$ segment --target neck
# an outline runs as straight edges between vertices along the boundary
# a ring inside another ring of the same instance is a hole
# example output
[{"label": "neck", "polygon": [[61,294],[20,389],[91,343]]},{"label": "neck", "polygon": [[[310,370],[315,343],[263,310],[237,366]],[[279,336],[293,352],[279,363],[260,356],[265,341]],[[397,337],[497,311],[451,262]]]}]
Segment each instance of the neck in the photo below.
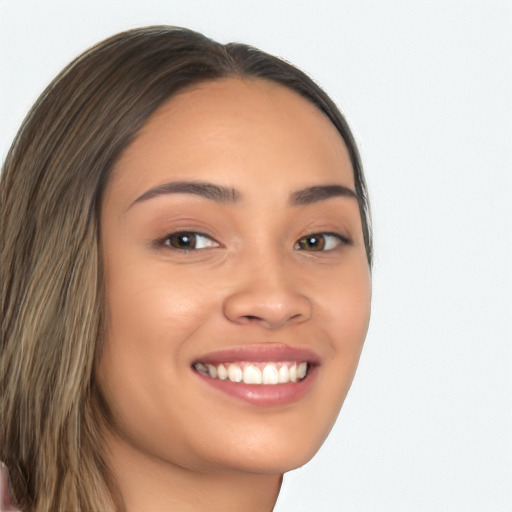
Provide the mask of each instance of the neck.
[{"label": "neck", "polygon": [[139,451],[113,436],[108,442],[109,464],[124,502],[126,512],[162,511],[203,512],[207,510],[211,512],[271,512],[276,502],[282,481],[282,474],[259,474],[233,470],[224,470],[220,471],[188,469]]}]

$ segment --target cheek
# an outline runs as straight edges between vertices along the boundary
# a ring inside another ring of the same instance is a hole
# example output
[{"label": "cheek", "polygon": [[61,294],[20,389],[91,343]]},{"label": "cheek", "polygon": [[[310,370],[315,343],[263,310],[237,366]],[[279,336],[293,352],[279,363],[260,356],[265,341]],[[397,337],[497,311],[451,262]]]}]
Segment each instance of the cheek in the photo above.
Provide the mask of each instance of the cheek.
[{"label": "cheek", "polygon": [[139,265],[120,254],[115,265],[109,265],[106,283],[106,300],[108,305],[107,326],[104,347],[98,373],[101,388],[108,394],[107,400],[124,418],[128,414],[136,415],[139,407],[145,414],[152,409],[157,417],[158,411],[168,406],[165,395],[158,391],[164,389],[171,390],[189,369],[188,364],[183,364],[186,358],[187,342],[198,328],[205,324],[216,302],[204,289],[202,283],[183,272],[169,272],[169,266],[154,261],[149,265]]},{"label": "cheek", "polygon": [[174,337],[178,345],[180,341],[180,334],[186,335],[187,331],[194,329],[202,323],[212,309],[214,301],[212,289],[206,289],[201,279],[193,274],[177,269],[171,269],[168,264],[157,262],[150,265],[126,265],[120,264],[112,269],[107,280],[107,302],[109,306],[109,324],[112,334],[124,333],[134,337],[143,337],[146,344],[161,341],[168,344]]},{"label": "cheek", "polygon": [[117,431],[136,445],[151,453],[176,453],[176,446],[171,441],[175,436],[183,440],[182,420],[189,405],[183,394],[182,383],[186,382],[190,371],[187,356],[187,343],[207,321],[215,302],[209,294],[204,292],[204,285],[182,272],[171,274],[166,266],[152,265],[147,266],[123,265],[121,260],[117,266],[110,268],[107,283],[108,320],[104,348],[97,373],[97,379],[111,412],[111,416]]},{"label": "cheek", "polygon": [[338,399],[332,402],[334,409],[339,410],[347,393],[355,374],[368,328],[371,305],[371,281],[368,267],[364,261],[360,265],[351,265],[350,272],[340,273],[337,279],[333,280],[323,294],[319,294],[321,302],[319,309],[322,312],[319,325],[328,341],[331,356],[326,359],[324,376],[326,385]]},{"label": "cheek", "polygon": [[371,276],[365,260],[358,258],[352,264],[348,265],[329,279],[323,280],[323,289],[316,294],[323,325],[329,334],[334,350],[354,349],[362,345],[367,331],[370,317],[371,301]]}]

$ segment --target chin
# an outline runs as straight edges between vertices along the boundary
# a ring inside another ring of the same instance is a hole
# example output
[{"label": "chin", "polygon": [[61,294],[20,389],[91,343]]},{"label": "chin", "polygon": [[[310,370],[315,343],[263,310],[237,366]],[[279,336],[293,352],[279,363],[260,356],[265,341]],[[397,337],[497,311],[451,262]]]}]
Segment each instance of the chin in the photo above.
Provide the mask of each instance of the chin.
[{"label": "chin", "polygon": [[211,453],[211,459],[214,465],[240,472],[264,474],[282,474],[302,466],[311,460],[325,440],[332,424],[320,430],[318,423],[316,425],[306,424],[301,428],[282,425],[273,429],[268,426],[256,428],[250,433],[246,431],[238,436],[232,435],[227,443],[221,439],[216,445],[216,454]]}]

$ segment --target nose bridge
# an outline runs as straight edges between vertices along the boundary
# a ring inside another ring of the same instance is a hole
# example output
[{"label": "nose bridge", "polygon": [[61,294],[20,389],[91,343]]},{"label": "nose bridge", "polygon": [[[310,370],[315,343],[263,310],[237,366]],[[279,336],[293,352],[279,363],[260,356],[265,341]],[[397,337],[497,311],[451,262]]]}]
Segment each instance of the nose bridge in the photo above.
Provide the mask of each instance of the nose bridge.
[{"label": "nose bridge", "polygon": [[293,293],[292,276],[293,270],[291,262],[287,260],[285,256],[276,250],[271,250],[255,252],[252,258],[246,258],[245,275],[247,276],[246,287],[254,292],[263,291],[265,295],[278,297]]},{"label": "nose bridge", "polygon": [[273,329],[293,323],[301,323],[310,318],[312,311],[312,304],[310,298],[306,296],[300,286],[300,277],[292,262],[287,259],[286,255],[276,250],[266,250],[255,250],[241,259],[242,263],[236,271],[236,285],[225,301],[224,308],[225,315],[230,321],[238,323],[256,323],[268,329]]}]

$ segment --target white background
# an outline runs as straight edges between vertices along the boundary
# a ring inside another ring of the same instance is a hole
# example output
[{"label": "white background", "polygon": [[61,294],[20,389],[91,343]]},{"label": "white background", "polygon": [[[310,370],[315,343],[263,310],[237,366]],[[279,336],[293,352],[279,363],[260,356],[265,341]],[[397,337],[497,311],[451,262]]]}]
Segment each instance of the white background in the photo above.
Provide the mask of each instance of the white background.
[{"label": "white background", "polygon": [[148,24],[171,24],[191,27],[223,42],[241,40],[288,59],[315,77],[340,105],[351,123],[362,151],[373,207],[376,253],[372,323],[358,373],[340,418],[327,442],[312,463],[287,475],[275,512],[421,512],[485,512],[512,511],[512,16],[511,1],[242,1],[34,1],[0,1],[0,156],[3,160],[9,144],[26,111],[52,77],[84,48],[120,30]]}]

